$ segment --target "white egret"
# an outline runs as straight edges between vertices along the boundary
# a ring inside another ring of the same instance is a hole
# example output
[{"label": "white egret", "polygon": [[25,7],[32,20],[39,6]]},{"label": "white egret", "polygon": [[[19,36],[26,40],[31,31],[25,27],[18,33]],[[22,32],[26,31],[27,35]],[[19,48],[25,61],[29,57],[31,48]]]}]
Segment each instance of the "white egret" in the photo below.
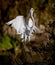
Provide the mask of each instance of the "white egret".
[{"label": "white egret", "polygon": [[30,10],[30,16],[31,16],[28,21],[28,24],[26,24],[24,16],[18,16],[14,19],[10,21],[7,23],[6,24],[10,25],[11,23],[11,26],[15,28],[17,32],[17,34],[20,34],[21,36],[22,41],[26,41],[28,37],[29,42],[30,41],[30,37],[33,31],[33,30],[38,33],[41,33],[40,29],[35,26],[35,23],[33,15],[34,11],[34,9],[32,7]]}]

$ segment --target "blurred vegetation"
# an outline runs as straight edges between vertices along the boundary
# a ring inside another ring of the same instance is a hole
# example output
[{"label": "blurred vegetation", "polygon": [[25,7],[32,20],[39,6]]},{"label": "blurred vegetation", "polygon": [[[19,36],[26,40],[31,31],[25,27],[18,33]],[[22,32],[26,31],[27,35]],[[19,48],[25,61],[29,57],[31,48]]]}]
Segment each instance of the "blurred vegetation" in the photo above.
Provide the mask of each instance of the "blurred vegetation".
[{"label": "blurred vegetation", "polygon": [[[55,60],[54,62],[55,58],[55,54],[54,56],[55,52],[55,0],[0,0],[0,65],[25,65],[23,64],[28,65],[52,65],[50,64],[55,65]],[[38,26],[41,24],[43,24],[45,27],[45,33],[41,34],[37,34],[35,35],[36,37],[35,41],[29,42],[28,41],[24,44],[25,43],[21,43],[20,36],[18,35],[16,35],[15,30],[16,29],[14,29],[10,26],[5,25],[5,23],[13,19],[17,16],[20,15],[24,15],[26,18],[29,13],[29,11],[32,6],[35,10],[36,17],[35,20],[37,21],[35,21]],[[29,50],[28,51],[28,52],[25,51]]]},{"label": "blurred vegetation", "polygon": [[10,43],[10,38],[7,36],[3,36],[0,40],[1,40],[0,43],[0,48],[9,48],[10,47],[11,49],[12,45]]}]

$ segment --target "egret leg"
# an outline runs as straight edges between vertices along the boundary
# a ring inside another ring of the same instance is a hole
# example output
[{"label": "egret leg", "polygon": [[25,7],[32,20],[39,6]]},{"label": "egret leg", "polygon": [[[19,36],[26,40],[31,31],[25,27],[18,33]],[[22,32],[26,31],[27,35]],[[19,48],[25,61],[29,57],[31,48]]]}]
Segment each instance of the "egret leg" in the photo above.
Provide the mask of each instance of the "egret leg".
[{"label": "egret leg", "polygon": [[24,34],[21,34],[21,41],[23,42],[25,37]]},{"label": "egret leg", "polygon": [[27,35],[25,33],[25,42],[27,39]]},{"label": "egret leg", "polygon": [[28,41],[30,41],[30,34],[28,37]]}]

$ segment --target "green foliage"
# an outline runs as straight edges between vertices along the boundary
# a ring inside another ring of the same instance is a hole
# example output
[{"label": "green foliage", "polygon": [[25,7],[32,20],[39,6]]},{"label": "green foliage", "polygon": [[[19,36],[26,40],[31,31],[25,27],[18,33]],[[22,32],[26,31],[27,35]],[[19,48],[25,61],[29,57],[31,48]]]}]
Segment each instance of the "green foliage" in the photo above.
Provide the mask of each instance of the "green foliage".
[{"label": "green foliage", "polygon": [[10,40],[12,41],[10,41],[13,47],[15,48],[18,44],[19,42],[17,41],[20,41],[15,38],[12,38],[11,36]]},{"label": "green foliage", "polygon": [[5,49],[9,48],[7,49],[12,48],[12,46],[10,42],[10,38],[7,36],[3,36],[1,39],[0,44],[0,48],[7,48]]},{"label": "green foliage", "polygon": [[0,44],[0,48],[11,49],[9,48],[16,47],[18,41],[14,38],[14,39],[9,37],[8,35],[4,35],[4,36],[0,38],[1,39]]}]

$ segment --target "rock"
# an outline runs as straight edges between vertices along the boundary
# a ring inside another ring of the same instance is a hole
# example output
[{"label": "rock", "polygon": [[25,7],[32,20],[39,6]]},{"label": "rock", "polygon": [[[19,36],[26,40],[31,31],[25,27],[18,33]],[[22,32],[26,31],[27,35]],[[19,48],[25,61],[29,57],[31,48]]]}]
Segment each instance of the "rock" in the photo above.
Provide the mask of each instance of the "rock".
[{"label": "rock", "polygon": [[25,56],[27,64],[28,63],[32,63],[32,58],[30,54],[28,52]]},{"label": "rock", "polygon": [[34,34],[32,35],[31,36],[30,41],[35,41],[36,37]]},{"label": "rock", "polygon": [[44,32],[45,30],[45,26],[41,24],[40,25],[40,30]]}]

